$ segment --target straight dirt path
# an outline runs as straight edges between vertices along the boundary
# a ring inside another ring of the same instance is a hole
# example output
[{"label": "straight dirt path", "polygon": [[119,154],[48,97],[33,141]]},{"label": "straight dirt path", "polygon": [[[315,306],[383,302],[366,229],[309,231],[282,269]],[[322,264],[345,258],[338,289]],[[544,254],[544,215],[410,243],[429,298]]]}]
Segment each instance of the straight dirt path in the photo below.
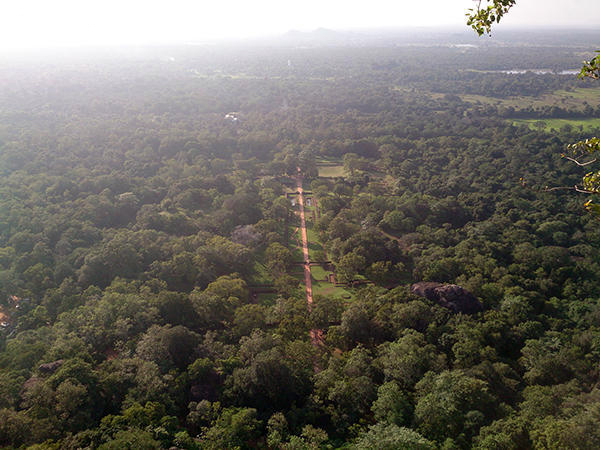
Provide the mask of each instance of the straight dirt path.
[{"label": "straight dirt path", "polygon": [[[299,207],[300,225],[302,240],[304,270],[307,304],[309,312],[312,308],[313,300],[312,284],[307,233],[305,216],[304,203],[304,196],[302,182],[303,178],[300,168],[298,168],[297,181],[298,201]],[[314,329],[310,331],[312,345],[321,345],[323,338],[322,330]]]}]

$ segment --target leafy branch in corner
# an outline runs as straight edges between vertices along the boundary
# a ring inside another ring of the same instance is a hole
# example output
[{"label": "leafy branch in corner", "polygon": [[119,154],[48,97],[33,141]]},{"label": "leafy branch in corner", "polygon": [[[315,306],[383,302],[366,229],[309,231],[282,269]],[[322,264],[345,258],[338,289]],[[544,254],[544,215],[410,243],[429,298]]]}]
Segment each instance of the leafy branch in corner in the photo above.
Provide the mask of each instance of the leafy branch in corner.
[{"label": "leafy branch in corner", "polygon": [[[594,137],[571,144],[567,148],[575,154],[573,158],[563,155],[566,158],[576,163],[580,166],[585,166],[596,161],[596,158],[586,163],[580,163],[578,159],[586,155],[588,155],[600,152],[600,138]],[[588,194],[600,194],[600,171],[591,171],[584,176],[582,182],[582,191]],[[596,204],[592,200],[588,200],[584,205],[587,210],[597,215],[600,215],[600,205]]]},{"label": "leafy branch in corner", "polygon": [[[600,138],[594,137],[568,145],[567,148],[572,151],[573,156],[569,156],[565,154],[560,155],[564,158],[576,164],[581,167],[585,167],[596,162],[597,158],[583,162],[582,163],[581,158],[600,152]],[[543,191],[548,192],[562,190],[573,190],[580,193],[584,193],[589,195],[596,194],[600,194],[600,171],[590,171],[583,177],[581,186],[577,185],[573,186],[546,187]],[[590,199],[584,205],[586,210],[600,217],[600,205],[595,203]]]},{"label": "leafy branch in corner", "polygon": [[[499,23],[502,17],[509,11],[511,7],[515,5],[516,0],[477,0],[477,7],[469,9],[467,14],[467,25],[471,26],[481,37],[484,33],[490,35],[492,26],[495,23]],[[484,5],[481,4],[485,1]]]},{"label": "leafy branch in corner", "polygon": [[579,79],[585,78],[600,79],[600,51],[596,51],[597,55],[589,61],[584,61],[583,66],[578,76]]}]

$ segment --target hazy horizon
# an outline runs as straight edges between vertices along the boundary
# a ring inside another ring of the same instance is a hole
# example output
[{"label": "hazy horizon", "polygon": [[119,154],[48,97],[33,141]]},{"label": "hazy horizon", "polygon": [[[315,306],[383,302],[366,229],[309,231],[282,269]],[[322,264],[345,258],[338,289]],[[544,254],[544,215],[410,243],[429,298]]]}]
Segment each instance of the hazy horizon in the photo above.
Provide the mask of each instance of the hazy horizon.
[{"label": "hazy horizon", "polygon": [[[74,46],[162,44],[196,41],[252,38],[280,35],[290,30],[309,31],[321,28],[337,30],[369,30],[387,28],[443,27],[468,30],[465,24],[465,12],[476,5],[472,0],[434,0],[416,3],[375,0],[368,2],[330,0],[324,4],[311,0],[284,3],[271,0],[261,0],[250,2],[235,0],[216,5],[203,5],[187,0],[176,0],[171,2],[131,0],[123,3],[113,0],[80,2],[73,0],[60,0],[52,2],[31,0],[4,5],[5,22],[0,32],[0,49],[5,50]],[[573,2],[562,0],[520,0],[496,30],[519,29],[585,28],[585,24],[594,24],[600,22],[600,6],[596,0],[580,0]]]}]

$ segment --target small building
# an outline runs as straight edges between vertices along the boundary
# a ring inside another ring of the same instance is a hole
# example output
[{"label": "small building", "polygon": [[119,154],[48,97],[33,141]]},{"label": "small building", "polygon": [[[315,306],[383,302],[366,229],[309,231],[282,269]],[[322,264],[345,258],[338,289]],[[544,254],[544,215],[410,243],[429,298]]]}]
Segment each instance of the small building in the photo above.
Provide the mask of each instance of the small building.
[{"label": "small building", "polygon": [[237,112],[229,112],[231,113],[227,113],[224,117],[224,121],[225,120],[232,122],[237,122],[239,119],[239,113]]}]

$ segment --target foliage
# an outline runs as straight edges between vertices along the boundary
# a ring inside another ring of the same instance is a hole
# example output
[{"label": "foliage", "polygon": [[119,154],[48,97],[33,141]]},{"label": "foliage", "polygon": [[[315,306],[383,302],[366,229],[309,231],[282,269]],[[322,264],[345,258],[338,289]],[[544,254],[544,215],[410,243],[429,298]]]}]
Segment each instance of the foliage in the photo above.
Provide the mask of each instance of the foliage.
[{"label": "foliage", "polygon": [[[561,148],[574,141],[567,156],[585,164],[598,154],[594,128],[562,127],[549,134],[544,126],[514,126],[514,120],[579,120],[600,115],[587,80],[578,81],[563,104],[528,103],[532,95],[557,95],[574,83],[557,72],[577,64],[579,48],[569,37],[554,46],[523,46],[508,39],[510,45],[483,49],[442,46],[398,46],[396,41],[364,46],[233,48],[206,51],[201,47],[142,50],[136,59],[115,55],[99,60],[72,58],[68,70],[62,61],[4,63],[0,102],[0,446],[44,448],[424,448],[547,448],[554,444],[579,448],[598,448],[598,383],[600,308],[600,235],[593,215],[582,215],[572,194],[535,188],[531,180],[597,191],[593,170],[582,186],[579,166],[560,161]],[[312,191],[309,241],[330,264],[313,271],[315,294],[310,312],[304,294],[302,257],[295,249],[296,214],[286,193],[295,192],[297,167],[304,173],[304,189]],[[410,292],[411,283],[426,280],[459,284],[481,300],[485,311],[468,317]],[[550,67],[558,73],[503,74],[498,67]],[[319,177],[315,168],[328,166],[341,173],[331,178]],[[329,273],[337,274],[337,286],[324,279]],[[237,110],[238,122],[223,118]],[[436,61],[424,77],[422,67]]]},{"label": "foliage", "polygon": [[[490,34],[493,23],[499,23],[503,16],[516,4],[516,0],[478,0],[477,9],[469,9],[467,24],[473,28],[480,36],[485,33]],[[482,7],[482,1],[486,1],[484,7]]]},{"label": "foliage", "polygon": [[426,439],[418,433],[410,429],[393,425],[386,425],[381,423],[370,427],[368,432],[362,434],[354,447],[358,450],[367,449],[390,450],[394,449],[401,450],[432,450],[436,448],[434,443]]}]

